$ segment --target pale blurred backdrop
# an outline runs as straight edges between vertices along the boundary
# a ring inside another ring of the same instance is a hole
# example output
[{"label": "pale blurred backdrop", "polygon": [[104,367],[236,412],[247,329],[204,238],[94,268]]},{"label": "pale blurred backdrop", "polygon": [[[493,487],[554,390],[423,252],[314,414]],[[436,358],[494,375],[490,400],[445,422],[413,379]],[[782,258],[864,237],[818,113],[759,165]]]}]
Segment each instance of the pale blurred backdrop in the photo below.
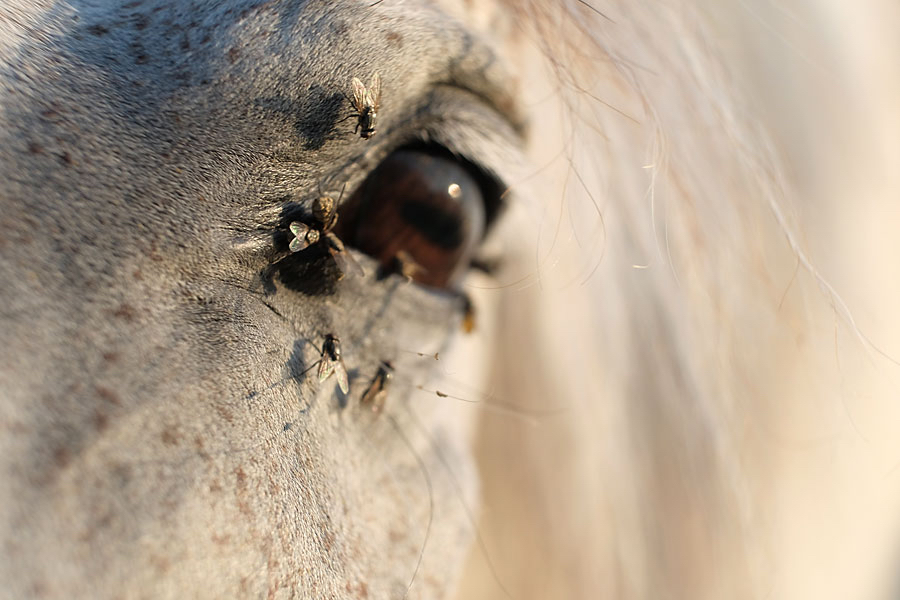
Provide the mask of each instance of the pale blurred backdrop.
[{"label": "pale blurred backdrop", "polygon": [[817,326],[825,341],[831,328],[831,362],[823,362],[821,374],[833,376],[820,387],[832,393],[816,393],[784,406],[783,430],[774,439],[780,490],[773,502],[778,533],[775,560],[778,572],[772,598],[896,598],[900,581],[900,368],[900,260],[900,3],[888,0],[742,0],[708,3],[707,9],[717,22],[733,80],[755,116],[766,128],[783,162],[785,177],[796,192],[790,207],[796,214],[797,232],[812,261],[845,302],[859,332],[848,326],[846,315],[828,319],[828,307],[817,306]]},{"label": "pale blurred backdrop", "polygon": [[[594,115],[574,127],[542,99],[529,107],[548,131],[576,131],[570,139],[542,134],[530,156],[534,165],[561,148],[569,160],[546,169],[527,186],[544,202],[529,276],[539,282],[507,288],[508,304],[500,319],[498,372],[490,387],[530,408],[563,406],[569,414],[527,425],[506,415],[486,414],[478,441],[485,498],[478,527],[485,548],[476,544],[459,598],[653,598],[888,599],[900,595],[900,230],[900,4],[895,0],[708,0],[699,3],[668,1],[657,3],[594,3],[609,19],[596,19],[595,42],[617,60],[592,65],[606,77],[583,77],[578,84],[636,121],[578,98],[569,108]],[[560,267],[567,243],[577,265],[570,273]],[[595,125],[595,145],[571,143]],[[580,184],[594,192],[592,201],[576,197]],[[538,51],[519,55],[521,63],[539,62]],[[533,97],[553,94],[529,80]]]}]

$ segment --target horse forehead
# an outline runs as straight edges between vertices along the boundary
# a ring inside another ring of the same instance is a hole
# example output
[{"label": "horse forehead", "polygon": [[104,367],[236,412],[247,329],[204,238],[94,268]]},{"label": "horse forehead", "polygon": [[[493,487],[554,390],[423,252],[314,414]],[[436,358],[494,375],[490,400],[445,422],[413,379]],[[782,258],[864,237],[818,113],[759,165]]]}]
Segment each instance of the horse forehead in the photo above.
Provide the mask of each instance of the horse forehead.
[{"label": "horse forehead", "polygon": [[[408,34],[467,35],[462,29],[445,27],[456,17],[471,23],[485,20],[478,16],[490,13],[483,3],[475,8],[462,0],[383,2],[372,5],[354,2],[287,0],[225,0],[218,2],[195,0],[173,3],[163,0],[121,0],[110,2],[91,0],[73,0],[67,3],[53,3],[40,0],[12,0],[7,7],[13,18],[0,21],[0,62],[9,64],[23,47],[38,46],[57,52],[57,60],[65,60],[75,55],[82,59],[110,59],[125,69],[129,66],[128,53],[139,59],[132,70],[141,71],[141,65],[164,64],[167,59],[201,65],[215,56],[234,62],[245,48],[264,45],[274,51],[280,43],[300,48],[309,60],[284,68],[332,72],[339,63],[380,59],[380,69],[389,76],[401,72],[413,62],[442,60],[439,55],[422,54],[420,46],[406,44]],[[111,57],[96,49],[129,48],[125,56]],[[243,73],[248,77],[262,75],[258,73]]]},{"label": "horse forehead", "polygon": [[[102,138],[102,143],[91,143],[90,152],[109,161],[81,161],[82,168],[65,172],[66,185],[42,189],[42,194],[69,193],[74,181],[87,178],[92,190],[105,183],[120,189],[121,182],[108,180],[123,169],[111,169],[107,163],[132,158],[127,152],[140,146],[156,152],[178,136],[201,132],[194,140],[199,153],[223,144],[215,136],[238,130],[246,115],[236,98],[256,98],[257,108],[268,109],[276,119],[304,109],[307,129],[328,128],[329,121],[312,122],[341,107],[352,75],[367,81],[376,70],[389,85],[408,77],[412,69],[431,77],[448,63],[447,53],[433,39],[440,36],[448,47],[465,47],[467,33],[458,22],[449,27],[438,22],[444,17],[425,3],[405,13],[387,1],[375,6],[353,3],[243,0],[169,3],[146,0],[125,2],[13,3],[17,26],[0,23],[10,34],[0,44],[0,90],[6,137],[38,138],[43,128],[51,138],[68,128],[72,143],[85,147],[92,138]],[[63,150],[56,153],[63,164],[48,163],[37,156],[46,145],[28,138],[27,151],[6,164],[10,171],[43,177],[66,168],[75,157]],[[142,182],[144,189],[157,186],[159,176],[168,174],[149,161],[143,168],[128,170],[126,182]],[[404,90],[390,89],[395,105],[405,101]],[[81,199],[89,203],[103,201],[92,194]]]}]

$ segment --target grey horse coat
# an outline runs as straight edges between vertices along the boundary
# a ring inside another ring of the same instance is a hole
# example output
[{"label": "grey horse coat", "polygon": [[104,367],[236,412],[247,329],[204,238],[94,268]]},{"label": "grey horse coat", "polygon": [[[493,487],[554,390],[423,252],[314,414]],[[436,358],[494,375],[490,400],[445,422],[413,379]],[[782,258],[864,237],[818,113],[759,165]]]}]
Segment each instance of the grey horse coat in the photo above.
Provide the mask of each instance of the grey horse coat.
[{"label": "grey horse coat", "polygon": [[[444,146],[499,178],[513,155],[521,129],[493,53],[478,36],[427,3],[262,1],[192,2],[74,2],[54,4],[18,0],[0,10],[0,314],[1,580],[3,597],[402,597],[410,584],[421,597],[438,598],[457,575],[473,532],[460,497],[474,500],[474,473],[454,425],[425,409],[414,419],[402,407],[429,362],[409,351],[440,352],[462,316],[458,297],[405,284],[396,277],[376,279],[374,262],[358,254],[367,276],[306,282],[318,272],[287,255],[287,223],[306,214],[318,194],[354,188],[392,149],[420,141]],[[366,80],[379,71],[383,88],[374,137],[365,141],[355,131],[350,80]],[[391,413],[378,415],[359,407],[358,400],[383,359],[399,363]],[[349,397],[313,374],[327,334],[340,337],[352,386]]]}]

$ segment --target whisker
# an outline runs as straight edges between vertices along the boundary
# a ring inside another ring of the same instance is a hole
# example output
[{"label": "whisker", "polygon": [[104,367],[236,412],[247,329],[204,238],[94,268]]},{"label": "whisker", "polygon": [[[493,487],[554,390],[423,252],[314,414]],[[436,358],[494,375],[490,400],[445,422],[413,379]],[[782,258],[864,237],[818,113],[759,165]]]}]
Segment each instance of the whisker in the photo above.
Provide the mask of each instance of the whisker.
[{"label": "whisker", "polygon": [[471,509],[465,501],[460,484],[444,454],[440,450],[440,448],[435,439],[418,417],[413,410],[409,409],[407,411],[413,421],[428,440],[431,447],[444,467],[448,474],[460,503],[475,534],[477,542],[485,558],[488,567],[496,584],[500,587],[506,597],[512,599],[513,597],[498,575],[497,570],[492,560],[486,544],[477,525]]},{"label": "whisker", "polygon": [[432,526],[434,514],[434,495],[432,482],[424,461],[402,430],[395,418],[389,414],[385,414],[386,417],[415,458],[420,468],[428,490],[429,498],[429,511],[424,540],[422,544],[414,571],[404,594],[403,599],[407,598],[416,578],[421,566]]},{"label": "whisker", "polygon": [[416,389],[424,393],[433,394],[438,397],[444,399],[448,398],[469,404],[477,405],[484,410],[517,418],[533,426],[539,425],[539,418],[559,415],[569,411],[568,407],[562,407],[543,410],[537,409],[529,409],[507,405],[489,402],[484,399],[476,399],[466,398],[443,392],[439,390],[428,389],[421,385],[417,385]]}]

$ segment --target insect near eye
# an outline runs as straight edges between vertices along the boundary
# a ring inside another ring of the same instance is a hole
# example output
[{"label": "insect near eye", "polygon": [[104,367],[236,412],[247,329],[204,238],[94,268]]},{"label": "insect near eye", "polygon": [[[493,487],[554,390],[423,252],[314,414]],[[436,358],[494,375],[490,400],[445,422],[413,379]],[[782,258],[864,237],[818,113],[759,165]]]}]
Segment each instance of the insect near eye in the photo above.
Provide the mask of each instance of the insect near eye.
[{"label": "insect near eye", "polygon": [[343,243],[332,230],[338,222],[338,216],[337,207],[343,194],[343,189],[340,196],[336,202],[331,196],[322,195],[313,202],[312,211],[313,223],[306,223],[298,221],[290,222],[289,229],[294,238],[289,242],[289,248],[292,253],[300,252],[321,241],[326,251],[331,255],[338,267],[342,276],[347,273],[360,275],[364,274],[362,267],[352,257],[346,250]]},{"label": "insect near eye", "polygon": [[326,382],[330,376],[334,375],[337,381],[339,387],[344,394],[349,393],[349,384],[347,372],[343,362],[340,342],[336,336],[328,334],[323,345],[317,375],[320,382]]},{"label": "insect near eye", "polygon": [[364,139],[368,139],[375,134],[375,123],[379,106],[381,93],[381,81],[380,76],[377,72],[372,75],[368,88],[363,84],[361,80],[355,77],[351,80],[352,94],[350,101],[356,113],[352,116],[358,118],[354,133],[358,133]]},{"label": "insect near eye", "polygon": [[388,361],[382,361],[375,376],[362,396],[360,402],[364,405],[370,406],[374,412],[379,412],[384,406],[393,376],[393,365]]},{"label": "insect near eye", "polygon": [[406,278],[431,287],[450,288],[457,286],[468,268],[485,230],[485,204],[480,183],[465,165],[453,157],[435,152],[411,149],[396,151],[380,164],[342,209],[342,221],[338,227],[339,235],[351,245],[377,259],[383,272],[400,274]]}]

